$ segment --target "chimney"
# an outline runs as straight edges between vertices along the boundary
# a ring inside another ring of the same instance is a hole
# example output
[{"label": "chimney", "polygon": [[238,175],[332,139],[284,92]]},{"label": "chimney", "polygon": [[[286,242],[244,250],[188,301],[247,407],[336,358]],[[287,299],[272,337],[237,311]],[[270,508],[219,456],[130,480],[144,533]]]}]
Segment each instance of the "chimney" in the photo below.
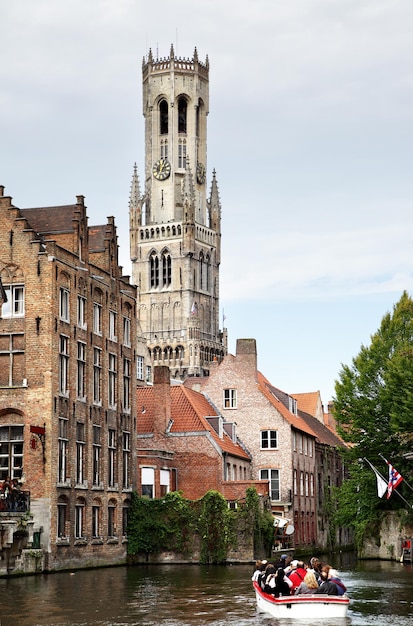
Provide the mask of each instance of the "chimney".
[{"label": "chimney", "polygon": [[236,348],[236,357],[241,360],[245,367],[252,373],[256,374],[257,370],[257,356],[256,339],[237,339]]},{"label": "chimney", "polygon": [[170,369],[166,366],[155,366],[154,369],[153,390],[154,396],[154,432],[163,434],[166,432],[169,421],[171,418],[171,404],[170,381]]}]

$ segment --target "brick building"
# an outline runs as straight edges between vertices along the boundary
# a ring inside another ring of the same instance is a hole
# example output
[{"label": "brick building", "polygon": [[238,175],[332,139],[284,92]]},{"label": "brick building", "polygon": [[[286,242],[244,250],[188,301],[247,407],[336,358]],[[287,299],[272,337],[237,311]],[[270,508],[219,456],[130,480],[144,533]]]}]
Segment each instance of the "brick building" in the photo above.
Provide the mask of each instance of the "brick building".
[{"label": "brick building", "polygon": [[[117,237],[114,219],[110,217],[105,225],[89,226],[83,196],[78,196],[76,204],[28,209],[16,208],[0,186],[0,276],[7,300],[0,309],[0,480],[15,479],[22,493],[17,506],[6,489],[0,493],[1,555],[0,572],[46,570],[122,562],[126,554],[125,532],[128,506],[136,469],[135,350],[136,342],[136,290],[122,274],[118,261]],[[17,541],[22,523],[29,532],[23,541]],[[39,550],[21,550],[25,545]]]},{"label": "brick building", "polygon": [[235,422],[224,418],[204,395],[180,385],[170,385],[170,369],[166,366],[155,366],[154,371],[154,383],[152,387],[137,388],[137,409],[138,441],[137,445],[138,465],[137,485],[139,494],[150,497],[160,497],[171,490],[181,490],[187,499],[198,499],[211,489],[220,491],[228,501],[234,503],[244,499],[247,487],[254,486],[262,496],[268,496],[268,482],[253,480],[251,474],[251,457],[238,440]]},{"label": "brick building", "polygon": [[[237,343],[236,356],[229,354],[210,371],[209,377],[189,379],[184,384],[194,389],[201,390],[214,404],[226,420],[235,421],[240,438],[250,453],[252,460],[252,478],[269,481],[272,510],[280,524],[281,528],[285,528],[285,521],[289,522],[288,527],[294,526],[294,543],[296,547],[322,546],[326,539],[325,533],[318,532],[322,525],[318,520],[319,511],[318,476],[322,469],[319,465],[320,459],[324,458],[326,448],[336,450],[343,443],[330,432],[316,416],[305,414],[305,419],[299,409],[299,403],[295,396],[288,394],[273,386],[257,369],[257,354],[255,339],[239,339]],[[280,534],[280,547],[288,545],[283,529]],[[319,417],[323,421],[322,405]]]}]

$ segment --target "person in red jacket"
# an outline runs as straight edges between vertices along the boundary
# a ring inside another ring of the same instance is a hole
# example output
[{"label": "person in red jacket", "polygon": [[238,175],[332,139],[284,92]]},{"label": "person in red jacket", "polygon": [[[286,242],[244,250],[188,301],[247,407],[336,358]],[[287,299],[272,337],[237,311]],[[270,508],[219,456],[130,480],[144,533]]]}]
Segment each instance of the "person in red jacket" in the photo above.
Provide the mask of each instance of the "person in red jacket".
[{"label": "person in red jacket", "polygon": [[302,561],[294,560],[290,563],[291,571],[287,574],[290,580],[293,584],[291,591],[291,594],[293,594],[295,590],[303,581],[306,574],[306,570]]}]

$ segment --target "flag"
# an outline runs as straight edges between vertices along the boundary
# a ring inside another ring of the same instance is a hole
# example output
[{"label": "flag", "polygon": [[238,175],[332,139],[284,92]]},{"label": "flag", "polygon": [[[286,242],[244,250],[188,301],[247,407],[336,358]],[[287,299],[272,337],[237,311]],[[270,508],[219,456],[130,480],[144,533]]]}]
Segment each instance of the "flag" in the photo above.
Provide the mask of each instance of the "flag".
[{"label": "flag", "polygon": [[394,489],[396,489],[399,484],[403,481],[403,478],[395,468],[388,462],[387,461],[389,468],[389,478],[387,490],[387,499],[389,499]]},{"label": "flag", "polygon": [[380,476],[376,470],[374,470],[376,475],[377,481],[377,489],[378,495],[381,499],[382,498],[388,489],[388,485],[384,479]]},{"label": "flag", "polygon": [[368,459],[364,458],[364,459],[369,465],[375,474],[376,475],[377,483],[377,489],[378,497],[382,498],[388,489],[388,484],[381,474],[378,471],[375,467]]}]

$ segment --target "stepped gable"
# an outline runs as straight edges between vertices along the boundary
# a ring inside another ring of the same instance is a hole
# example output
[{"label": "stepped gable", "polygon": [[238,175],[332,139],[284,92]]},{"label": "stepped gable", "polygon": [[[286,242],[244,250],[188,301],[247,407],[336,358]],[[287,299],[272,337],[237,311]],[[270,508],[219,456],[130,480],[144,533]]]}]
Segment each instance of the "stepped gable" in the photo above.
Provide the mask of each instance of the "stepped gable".
[{"label": "stepped gable", "polygon": [[[171,417],[173,423],[170,429],[170,433],[201,432],[208,431],[217,445],[225,452],[231,455],[250,460],[248,453],[238,444],[233,442],[229,435],[224,430],[222,439],[205,417],[220,416],[209,403],[204,395],[191,389],[187,389],[182,385],[170,387],[171,397]],[[138,434],[142,435],[152,433],[154,422],[154,408],[153,387],[147,387],[138,389],[138,404],[137,412]]]},{"label": "stepped gable", "polygon": [[102,225],[98,226],[92,226],[88,228],[89,238],[89,249],[90,253],[99,252],[103,252],[105,249],[105,240],[107,237],[107,225]]},{"label": "stepped gable", "polygon": [[298,416],[294,415],[286,406],[286,400],[289,396],[284,392],[271,385],[271,384],[264,376],[261,372],[257,371],[257,381],[260,390],[263,394],[286,420],[295,428],[308,434],[316,437],[316,434],[310,426]]}]

